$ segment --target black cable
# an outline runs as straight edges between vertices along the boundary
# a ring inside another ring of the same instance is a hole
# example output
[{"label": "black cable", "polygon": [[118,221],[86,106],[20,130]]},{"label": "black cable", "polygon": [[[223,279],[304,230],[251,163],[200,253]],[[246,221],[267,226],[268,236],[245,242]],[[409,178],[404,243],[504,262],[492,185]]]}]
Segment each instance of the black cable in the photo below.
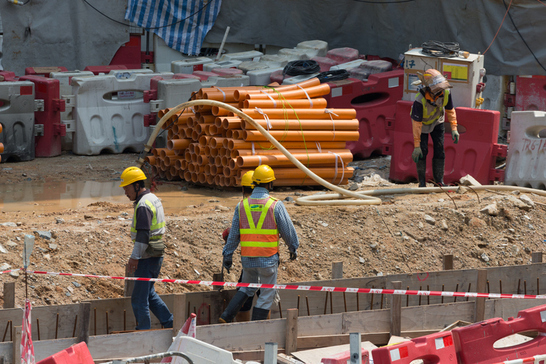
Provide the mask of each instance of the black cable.
[{"label": "black cable", "polygon": [[458,56],[458,52],[460,51],[459,43],[453,42],[426,41],[421,45],[423,53],[433,56],[438,57],[447,57]]},{"label": "black cable", "polygon": [[[190,18],[199,13],[208,6],[209,6],[210,3],[214,1],[215,0],[211,0],[207,2],[202,6],[202,7],[192,14],[183,19],[174,22],[163,26],[154,27],[150,28],[142,27],[143,29],[150,30],[155,30],[159,29],[166,28],[184,21]],[[92,5],[86,0],[83,0],[84,2],[100,14],[110,20],[117,23],[128,27],[133,26],[130,24],[121,22],[108,16]]]},{"label": "black cable", "polygon": [[288,62],[288,64],[284,67],[283,72],[283,79],[285,75],[293,76],[306,75],[320,72],[320,66],[317,61],[311,60],[299,60],[295,61]]},{"label": "black cable", "polygon": [[334,81],[343,80],[349,78],[350,75],[348,71],[344,69],[340,69],[342,70],[334,70],[323,72],[316,76],[320,81],[321,83]]},{"label": "black cable", "polygon": [[505,1],[506,0],[503,0],[503,4],[506,9],[507,9],[508,15],[510,19],[512,24],[516,30],[521,39],[537,62],[541,68],[545,71],[546,71],[546,69],[539,60],[536,56],[535,54],[530,47],[521,34],[514,21],[510,13],[507,8]]}]

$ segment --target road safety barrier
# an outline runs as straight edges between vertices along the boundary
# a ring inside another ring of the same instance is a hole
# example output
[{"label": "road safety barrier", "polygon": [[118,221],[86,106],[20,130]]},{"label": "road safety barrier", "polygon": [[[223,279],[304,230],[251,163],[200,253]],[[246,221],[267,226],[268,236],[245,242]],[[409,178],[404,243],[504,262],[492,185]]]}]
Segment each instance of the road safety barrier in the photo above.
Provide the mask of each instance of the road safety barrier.
[{"label": "road safety barrier", "polygon": [[212,63],[214,61],[210,58],[206,57],[195,57],[193,58],[180,60],[171,62],[171,71],[176,74],[180,73],[183,74],[191,74],[195,71],[203,71],[203,65],[208,63]]},{"label": "road safety barrier", "polygon": [[[516,318],[509,318],[506,322],[501,318],[490,319],[470,325],[465,327],[453,329],[452,334],[459,363],[464,364],[490,364],[497,363],[501,361],[512,360],[531,356],[544,354],[546,350],[546,305],[541,305],[536,307],[520,311]],[[504,347],[496,347],[495,343],[499,340],[512,335],[524,332],[529,332],[538,333],[538,336],[531,340],[514,346]]]},{"label": "road safety barrier", "polygon": [[339,63],[344,63],[349,62],[355,60],[359,58],[359,51],[356,49],[348,47],[344,47],[342,48],[338,48],[332,49],[328,51],[326,56],[338,62]]},{"label": "road safety barrier", "polygon": [[356,110],[359,123],[359,141],[349,141],[346,146],[356,157],[367,158],[374,153],[382,154],[384,147],[392,142],[392,131],[388,127],[388,120],[392,119],[395,114],[397,101],[402,99],[404,70],[395,70],[387,72],[370,75],[368,81],[363,81],[350,78],[345,80],[329,82],[331,93],[325,97],[329,107],[338,108],[345,108],[350,107]]},{"label": "road safety barrier", "polygon": [[28,67],[26,68],[25,69],[25,75],[27,75],[49,77],[51,72],[63,72],[68,71],[66,67]]},{"label": "road safety barrier", "polygon": [[[460,178],[468,174],[472,176],[479,182],[483,184],[491,184],[496,181],[504,181],[504,170],[495,169],[496,158],[506,156],[507,147],[497,143],[500,120],[500,113],[496,111],[460,107],[456,109],[460,139],[458,144],[454,144],[451,137],[450,124],[445,121],[445,166],[444,183],[449,184],[458,182]],[[395,118],[388,120],[388,126],[391,130],[393,142],[385,147],[384,153],[392,155],[389,179],[404,183],[417,180],[416,166],[411,157],[414,145],[410,112],[413,103],[409,101],[397,101]],[[426,180],[432,180],[432,167],[433,147],[431,138],[429,138],[429,152],[427,158],[427,167]]]},{"label": "road safety barrier", "polygon": [[457,360],[451,332],[447,331],[424,336],[412,339],[412,340],[393,345],[383,347],[372,350],[372,355],[374,364],[409,364],[420,359],[427,363],[452,363],[456,364]]},{"label": "road safety barrier", "polygon": [[[351,358],[351,351],[345,351],[340,353],[329,356],[321,359],[321,364],[346,364],[350,362]],[[361,364],[370,364],[370,353],[367,349],[361,348]]]},{"label": "road safety barrier", "polygon": [[0,82],[0,121],[3,131],[0,135],[0,142],[4,145],[4,150],[2,154],[2,161],[26,161],[35,159],[34,114],[35,109],[34,84],[29,81],[16,81],[14,82]]},{"label": "road safety barrier", "polygon": [[71,346],[68,348],[37,362],[37,364],[70,364],[68,363],[77,364],[94,364],[94,361],[88,348],[86,342],[81,342]]},{"label": "road safety barrier", "polygon": [[29,81],[35,83],[35,100],[43,100],[43,107],[35,112],[35,157],[51,157],[60,155],[62,150],[61,143],[61,138],[66,135],[66,125],[61,123],[61,112],[65,111],[65,100],[60,98],[60,85],[59,80],[40,76],[22,76],[19,81]]},{"label": "road safety barrier", "polygon": [[540,75],[534,75],[530,76],[516,76],[516,97],[515,110],[518,111],[546,111],[546,76]]},{"label": "road safety barrier", "polygon": [[542,189],[546,189],[546,112],[542,111],[518,111],[512,112],[511,133],[506,166],[505,179],[505,184]]}]

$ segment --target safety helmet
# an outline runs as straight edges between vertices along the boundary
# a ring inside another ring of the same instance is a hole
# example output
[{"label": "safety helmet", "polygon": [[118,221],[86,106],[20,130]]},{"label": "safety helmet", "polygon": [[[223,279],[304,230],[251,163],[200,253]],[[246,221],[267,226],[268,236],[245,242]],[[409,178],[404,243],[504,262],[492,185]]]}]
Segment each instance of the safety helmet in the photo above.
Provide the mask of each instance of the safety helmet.
[{"label": "safety helmet", "polygon": [[138,181],[142,180],[146,180],[147,178],[143,171],[140,168],[136,167],[128,167],[122,172],[121,177],[122,181],[119,187],[124,187]]},{"label": "safety helmet", "polygon": [[246,187],[254,187],[253,182],[253,177],[254,171],[248,171],[242,176],[241,181],[241,186]]},{"label": "safety helmet", "polygon": [[429,87],[432,94],[437,94],[440,92],[452,87],[447,80],[438,70],[434,69],[427,69],[423,75],[422,82],[425,87]]},{"label": "safety helmet", "polygon": [[276,179],[274,175],[273,169],[269,166],[267,165],[259,165],[255,170],[252,178],[253,182],[260,183],[267,183],[275,180]]}]

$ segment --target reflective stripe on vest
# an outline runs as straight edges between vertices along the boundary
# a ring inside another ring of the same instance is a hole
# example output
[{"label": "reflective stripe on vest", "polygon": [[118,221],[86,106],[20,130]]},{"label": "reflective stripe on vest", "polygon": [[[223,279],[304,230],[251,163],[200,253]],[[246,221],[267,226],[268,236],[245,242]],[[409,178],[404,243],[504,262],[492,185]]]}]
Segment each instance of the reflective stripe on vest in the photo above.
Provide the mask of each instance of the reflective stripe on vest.
[{"label": "reflective stripe on vest", "polygon": [[425,125],[430,125],[441,117],[444,113],[444,108],[447,104],[449,99],[449,89],[444,90],[444,94],[442,102],[442,107],[437,106],[435,105],[431,105],[421,93],[417,94],[416,101],[422,104],[423,108],[423,116],[422,123]]},{"label": "reflective stripe on vest", "polygon": [[150,228],[150,240],[157,241],[161,240],[165,231],[165,223],[164,212],[161,204],[159,200],[155,195],[148,193],[143,196],[135,207],[131,229],[131,238],[133,242],[135,241],[137,232],[136,228],[136,213],[139,207],[146,206],[152,213],[152,220]]},{"label": "reflective stripe on vest", "polygon": [[[252,199],[248,198],[239,203],[239,217],[241,256],[252,257],[269,257],[278,253],[279,238],[279,234],[274,215],[274,210],[277,200],[272,198],[264,199]],[[254,223],[253,213],[257,218],[260,213],[257,225]]]}]

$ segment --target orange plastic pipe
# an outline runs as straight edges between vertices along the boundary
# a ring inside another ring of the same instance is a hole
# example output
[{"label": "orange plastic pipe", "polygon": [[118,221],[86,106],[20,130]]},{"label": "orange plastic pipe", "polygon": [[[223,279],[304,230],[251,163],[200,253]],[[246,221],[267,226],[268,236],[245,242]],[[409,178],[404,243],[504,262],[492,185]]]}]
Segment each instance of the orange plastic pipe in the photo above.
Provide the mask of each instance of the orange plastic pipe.
[{"label": "orange plastic pipe", "polygon": [[234,94],[235,90],[231,91],[230,90],[224,91],[226,90],[222,89],[223,93],[217,90],[215,91],[209,91],[203,92],[203,98],[206,99],[220,101],[226,103],[232,103],[236,101]]},{"label": "orange plastic pipe", "polygon": [[191,143],[191,139],[172,139],[167,141],[167,148],[170,150],[177,150],[184,149],[188,148]]},{"label": "orange plastic pipe", "polygon": [[[280,141],[301,141],[310,142],[333,141],[355,141],[359,139],[359,131],[310,131],[306,130],[304,131],[269,131],[272,137]],[[267,141],[266,137],[258,131],[248,130],[243,132],[242,138],[246,141]]]},{"label": "orange plastic pipe", "polygon": [[[240,156],[263,155],[282,155],[284,154],[275,148],[270,150],[257,150],[253,153],[251,149],[238,149],[233,150],[234,154],[232,154],[233,158]],[[320,153],[317,148],[308,148],[307,150],[303,149],[286,149],[292,154],[318,153]],[[337,153],[346,153],[351,151],[347,149],[327,149],[323,150],[321,149],[322,153],[326,153],[330,152]]]},{"label": "orange plastic pipe", "polygon": [[[211,108],[212,115],[217,116],[221,116],[230,115],[231,113],[231,112],[223,108],[222,108],[215,106]],[[239,107],[239,104],[237,103],[226,103],[234,107]]]},{"label": "orange plastic pipe", "polygon": [[[277,149],[269,142],[248,142],[240,140],[225,138],[223,142],[223,147],[231,150],[236,149],[252,149],[253,145],[256,151],[262,150],[273,149]],[[311,148],[317,148],[317,142],[298,142],[286,141],[281,143],[284,147],[288,149]],[[341,149],[345,148],[346,142],[322,142],[322,141],[318,143],[321,149]]]},{"label": "orange plastic pipe", "polygon": [[[359,131],[359,123],[358,119],[345,120],[315,119],[306,119],[298,120],[290,119],[288,120],[270,119],[269,123],[271,130],[268,131],[283,130],[307,130],[352,131]],[[243,122],[243,126],[242,129],[247,130],[257,130],[251,123]],[[261,120],[255,120],[258,124],[267,129],[268,123],[263,119]]]},{"label": "orange plastic pipe", "polygon": [[[353,160],[353,155],[349,152],[347,153],[341,153],[337,156],[333,154],[327,153],[292,154],[294,158],[306,165],[322,166],[327,165],[334,165],[338,160],[338,168],[341,168],[342,164],[338,157],[340,157],[345,165]],[[266,164],[272,166],[291,166],[293,163],[285,156],[262,155],[264,156],[240,156],[236,158],[236,166],[240,168],[245,167],[256,167],[262,164]]]},{"label": "orange plastic pipe", "polygon": [[[327,84],[320,84],[322,85],[310,87],[303,90],[298,88],[291,90],[277,90],[280,92],[273,92],[265,94],[263,93],[250,93],[246,95],[246,99],[250,99],[253,100],[257,99],[262,100],[270,100],[270,97],[274,99],[306,99],[309,97],[313,98],[330,94],[330,86]],[[239,98],[239,103],[243,100]]]},{"label": "orange plastic pipe", "polygon": [[251,89],[238,89],[235,93],[236,100],[241,101],[245,99],[248,94],[263,94],[263,92],[272,93],[276,93],[276,91],[281,91],[300,90],[300,87],[305,88],[309,88],[314,86],[318,86],[321,84],[319,78],[313,78],[308,80],[307,80],[297,84],[279,86],[274,88],[266,87],[260,87],[253,90]]},{"label": "orange plastic pipe", "polygon": [[[151,166],[155,166],[157,161],[156,162],[156,157],[152,156],[147,156],[145,159],[145,161],[151,165]],[[3,149],[3,144],[1,147],[2,151]],[[1,142],[0,144],[1,146]]]},{"label": "orange plastic pipe", "polygon": [[[299,179],[278,179],[274,181],[274,185],[279,187],[286,186],[313,186],[320,185],[319,183],[313,180],[309,177],[305,178]],[[344,177],[344,179],[340,182],[338,177],[335,181],[333,179],[328,182],[338,185],[344,185],[348,184],[348,177]]]},{"label": "orange plastic pipe", "polygon": [[[242,120],[238,117],[223,117],[225,118],[220,118],[216,121],[216,125],[217,127],[221,127],[225,129],[240,129],[242,126]],[[218,125],[218,120],[220,121],[220,125]]]},{"label": "orange plastic pipe", "polygon": [[199,123],[206,124],[212,124],[214,123],[216,118],[214,115],[206,114],[200,114]]},{"label": "orange plastic pipe", "polygon": [[241,111],[250,117],[258,120],[265,119],[264,113],[271,119],[327,119],[331,120],[348,119],[356,119],[356,109],[341,109],[335,108],[337,109],[261,109],[260,112],[256,109],[241,109]]},{"label": "orange plastic pipe", "polygon": [[306,98],[304,99],[293,99],[281,100],[283,99],[273,101],[268,98],[266,99],[255,99],[251,100],[247,99],[243,101],[243,105],[240,105],[246,108],[255,108],[253,107],[263,108],[322,108],[323,109],[327,107],[327,100],[323,98],[317,98],[310,100]]}]

